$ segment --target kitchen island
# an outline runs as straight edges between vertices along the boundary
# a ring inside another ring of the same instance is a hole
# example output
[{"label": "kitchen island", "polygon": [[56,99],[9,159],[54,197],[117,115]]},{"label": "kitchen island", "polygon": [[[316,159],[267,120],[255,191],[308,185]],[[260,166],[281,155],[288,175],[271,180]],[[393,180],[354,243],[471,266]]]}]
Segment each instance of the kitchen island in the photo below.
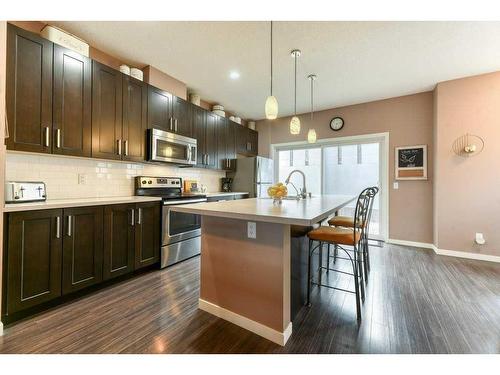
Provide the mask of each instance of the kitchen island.
[{"label": "kitchen island", "polygon": [[343,207],[355,200],[355,196],[331,195],[324,195],[300,200],[283,200],[282,204],[278,205],[268,198],[259,198],[183,205],[171,208],[176,211],[202,215],[202,236],[200,291],[199,308],[251,331],[281,345],[285,345],[292,332],[292,301],[294,294],[291,285],[298,279],[305,289],[305,279],[293,274],[301,268],[292,266],[303,258],[298,253],[307,253],[304,239],[305,229],[323,221],[336,213]]}]

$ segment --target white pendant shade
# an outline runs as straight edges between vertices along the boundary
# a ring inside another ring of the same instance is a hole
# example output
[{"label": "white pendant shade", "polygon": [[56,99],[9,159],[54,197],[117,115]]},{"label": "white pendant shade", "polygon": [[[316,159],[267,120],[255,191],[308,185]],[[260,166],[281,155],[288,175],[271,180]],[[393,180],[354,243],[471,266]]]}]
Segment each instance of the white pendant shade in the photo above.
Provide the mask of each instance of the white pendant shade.
[{"label": "white pendant shade", "polygon": [[290,122],[290,133],[294,135],[296,135],[300,134],[300,121],[298,117],[297,116],[293,116]]},{"label": "white pendant shade", "polygon": [[275,96],[268,96],[266,100],[265,107],[265,111],[266,119],[272,120],[277,118],[278,114],[278,104],[277,100]]},{"label": "white pendant shade", "polygon": [[310,143],[315,143],[317,139],[317,137],[315,129],[309,129],[307,139],[309,144]]}]

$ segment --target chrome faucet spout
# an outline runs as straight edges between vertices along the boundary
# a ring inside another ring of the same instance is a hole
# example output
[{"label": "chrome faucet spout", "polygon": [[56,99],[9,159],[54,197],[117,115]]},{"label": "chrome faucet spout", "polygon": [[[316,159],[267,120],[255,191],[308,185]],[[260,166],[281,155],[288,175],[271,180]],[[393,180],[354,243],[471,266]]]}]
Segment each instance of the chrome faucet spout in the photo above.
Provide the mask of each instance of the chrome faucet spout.
[{"label": "chrome faucet spout", "polygon": [[[298,195],[299,196],[303,199],[307,198],[306,181],[305,173],[300,170],[296,169],[296,170],[291,171],[286,180],[285,179],[285,184],[289,185],[291,176],[295,173],[298,173],[302,175],[303,183],[303,187],[300,191],[297,191]],[[297,190],[293,184],[292,182],[292,186]]]}]

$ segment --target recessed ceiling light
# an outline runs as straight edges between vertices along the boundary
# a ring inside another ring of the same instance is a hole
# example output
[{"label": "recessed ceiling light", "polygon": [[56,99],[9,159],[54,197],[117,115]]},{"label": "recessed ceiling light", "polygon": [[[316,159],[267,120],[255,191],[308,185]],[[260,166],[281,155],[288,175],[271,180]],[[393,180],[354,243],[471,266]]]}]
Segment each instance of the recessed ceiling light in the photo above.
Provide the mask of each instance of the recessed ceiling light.
[{"label": "recessed ceiling light", "polygon": [[240,73],[236,71],[231,71],[229,76],[230,76],[231,79],[235,80],[240,78]]}]

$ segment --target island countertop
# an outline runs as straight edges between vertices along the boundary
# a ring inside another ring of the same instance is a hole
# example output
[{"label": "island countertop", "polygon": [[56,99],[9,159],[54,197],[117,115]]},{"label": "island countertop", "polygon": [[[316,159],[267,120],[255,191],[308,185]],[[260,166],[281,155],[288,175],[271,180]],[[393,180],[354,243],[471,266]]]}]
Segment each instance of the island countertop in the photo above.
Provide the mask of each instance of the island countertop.
[{"label": "island countertop", "polygon": [[245,220],[295,225],[306,226],[310,226],[324,220],[349,203],[355,200],[356,196],[344,195],[322,195],[300,200],[283,200],[282,204],[273,204],[273,200],[269,198],[257,198],[225,201],[205,203],[188,204],[179,206],[172,206],[172,210],[179,212],[183,212],[211,216]]}]

